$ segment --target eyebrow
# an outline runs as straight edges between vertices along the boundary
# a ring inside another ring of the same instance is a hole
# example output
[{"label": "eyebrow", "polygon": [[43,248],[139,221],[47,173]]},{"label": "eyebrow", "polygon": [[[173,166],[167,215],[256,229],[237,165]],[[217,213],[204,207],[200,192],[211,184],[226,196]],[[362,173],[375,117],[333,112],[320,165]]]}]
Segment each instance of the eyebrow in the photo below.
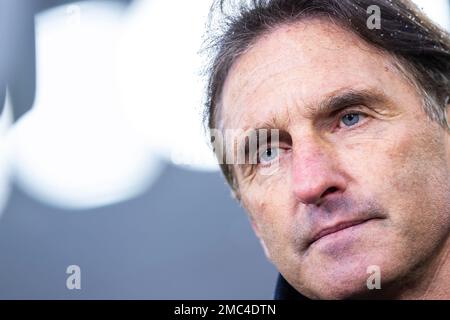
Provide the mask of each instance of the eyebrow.
[{"label": "eyebrow", "polygon": [[[389,99],[387,97],[384,93],[377,89],[362,89],[358,90],[352,89],[341,89],[330,94],[318,103],[305,105],[306,114],[307,118],[311,119],[327,115],[331,115],[347,107],[359,105],[364,105],[368,106],[379,105],[387,109]],[[281,130],[288,127],[290,120],[288,117],[281,119],[278,114],[272,114],[269,119],[246,129],[244,131],[250,130],[271,129],[279,129]]]},{"label": "eyebrow", "polygon": [[319,115],[332,114],[344,108],[359,105],[364,105],[368,106],[373,105],[377,105],[386,106],[388,99],[384,93],[377,89],[363,89],[359,90],[349,89],[344,91],[340,91],[337,94],[333,93],[329,95],[318,104],[317,107],[309,105],[305,107],[311,118]]},{"label": "eyebrow", "polygon": [[[371,106],[378,105],[383,109],[387,108],[389,99],[387,97],[382,91],[372,88],[358,90],[354,89],[343,89],[333,92],[328,95],[317,104],[310,104],[305,106],[307,117],[311,119],[332,115],[345,108],[360,105]],[[287,116],[282,120],[277,114],[272,114],[272,116],[267,120],[257,124],[253,127],[246,128],[243,135],[236,137],[237,146],[244,145],[246,157],[248,155],[247,151],[249,146],[248,140],[246,138],[249,131],[254,130],[256,133],[258,142],[259,144],[259,132],[264,129],[269,131],[278,128],[280,141],[286,141],[290,140],[290,135],[284,130],[289,127],[290,120]]]}]

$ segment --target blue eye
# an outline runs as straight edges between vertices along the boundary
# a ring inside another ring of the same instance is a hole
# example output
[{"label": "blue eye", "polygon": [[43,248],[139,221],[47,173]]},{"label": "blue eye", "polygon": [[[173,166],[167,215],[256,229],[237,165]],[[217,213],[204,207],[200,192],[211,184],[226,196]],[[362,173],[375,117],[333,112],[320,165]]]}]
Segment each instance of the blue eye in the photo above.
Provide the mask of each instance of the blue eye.
[{"label": "blue eye", "polygon": [[352,126],[356,124],[360,121],[360,115],[356,113],[350,113],[346,114],[342,117],[341,118],[342,123],[346,126],[348,127]]},{"label": "blue eye", "polygon": [[267,148],[265,148],[259,157],[259,162],[263,164],[272,162],[273,161],[278,157],[279,153],[279,148],[269,147]]}]

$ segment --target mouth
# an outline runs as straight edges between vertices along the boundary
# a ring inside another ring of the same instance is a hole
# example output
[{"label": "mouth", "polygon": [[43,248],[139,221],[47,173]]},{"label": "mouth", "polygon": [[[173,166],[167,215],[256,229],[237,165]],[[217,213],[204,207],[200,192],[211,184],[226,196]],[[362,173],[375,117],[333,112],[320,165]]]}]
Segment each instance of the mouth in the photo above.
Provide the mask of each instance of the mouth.
[{"label": "mouth", "polygon": [[350,221],[338,223],[332,226],[322,229],[313,236],[311,241],[310,241],[309,245],[311,245],[323,238],[327,236],[341,231],[347,229],[357,226],[358,226],[367,222],[376,219],[380,219],[378,218],[369,218],[371,219],[366,219]]}]

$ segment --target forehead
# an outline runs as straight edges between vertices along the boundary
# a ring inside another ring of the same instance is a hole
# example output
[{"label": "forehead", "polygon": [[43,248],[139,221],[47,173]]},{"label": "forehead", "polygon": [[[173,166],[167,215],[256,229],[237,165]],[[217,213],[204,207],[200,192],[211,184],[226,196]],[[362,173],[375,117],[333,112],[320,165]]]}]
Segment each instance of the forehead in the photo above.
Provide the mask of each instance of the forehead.
[{"label": "forehead", "polygon": [[280,27],[257,40],[251,48],[237,60],[230,70],[224,85],[220,113],[220,126],[224,128],[243,129],[252,128],[256,124],[277,117],[292,117],[294,112],[300,116],[305,115],[306,106],[314,105],[335,92],[345,89],[364,89],[373,88],[384,93],[387,81],[392,81],[399,76],[388,57],[365,43],[353,34],[328,21],[314,19]]}]

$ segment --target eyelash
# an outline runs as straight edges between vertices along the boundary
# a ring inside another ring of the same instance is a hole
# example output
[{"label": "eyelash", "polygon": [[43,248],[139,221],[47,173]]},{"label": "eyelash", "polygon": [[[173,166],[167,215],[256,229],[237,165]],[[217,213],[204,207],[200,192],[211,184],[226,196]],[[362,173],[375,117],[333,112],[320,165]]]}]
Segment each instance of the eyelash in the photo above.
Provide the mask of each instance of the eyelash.
[{"label": "eyelash", "polygon": [[262,164],[261,159],[261,158],[264,153],[265,152],[270,149],[272,150],[278,148],[276,149],[280,150],[282,149],[278,146],[273,146],[269,145],[262,148],[262,153],[261,150],[258,150],[257,159],[257,163],[259,166],[266,167],[270,166],[275,160],[273,161],[271,161],[265,164]]},{"label": "eyelash", "polygon": [[[339,113],[336,118],[338,122],[337,125],[338,129],[344,129],[352,130],[357,128],[361,126],[366,122],[369,115],[368,115],[360,110],[345,109]],[[357,116],[364,118],[354,125],[350,126],[341,126],[342,120],[343,117],[347,115],[352,115],[350,114],[359,115]]]},{"label": "eyelash", "polygon": [[[262,149],[258,150],[257,159],[257,163],[252,165],[252,167],[261,167],[266,168],[271,166],[275,162],[280,160],[278,160],[283,154],[283,153],[287,152],[288,148],[278,145],[276,146],[268,145],[263,147]],[[261,157],[263,153],[267,151],[269,149],[276,149],[274,148],[278,149],[278,153],[279,153],[276,159],[274,160],[263,164],[261,161]]]}]

